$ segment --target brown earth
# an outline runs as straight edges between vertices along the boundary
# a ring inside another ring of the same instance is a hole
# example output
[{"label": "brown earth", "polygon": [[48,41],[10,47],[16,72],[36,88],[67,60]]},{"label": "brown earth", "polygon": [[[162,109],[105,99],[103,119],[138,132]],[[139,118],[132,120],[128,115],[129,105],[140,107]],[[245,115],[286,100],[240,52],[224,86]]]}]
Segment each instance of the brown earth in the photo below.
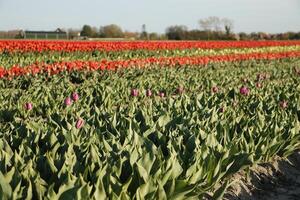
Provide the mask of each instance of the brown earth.
[{"label": "brown earth", "polygon": [[230,186],[224,196],[224,199],[229,200],[300,200],[300,152],[296,152],[287,158],[282,158],[278,157],[274,158],[270,163],[260,164],[251,168],[248,178],[245,172],[240,172],[234,175],[232,178],[235,182]]}]

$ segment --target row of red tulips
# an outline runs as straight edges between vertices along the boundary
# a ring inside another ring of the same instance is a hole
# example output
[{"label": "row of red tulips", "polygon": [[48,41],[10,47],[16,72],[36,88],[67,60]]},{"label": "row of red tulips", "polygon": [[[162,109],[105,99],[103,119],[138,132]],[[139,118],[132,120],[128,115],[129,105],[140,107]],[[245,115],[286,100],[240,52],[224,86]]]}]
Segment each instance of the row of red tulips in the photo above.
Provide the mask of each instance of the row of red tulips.
[{"label": "row of red tulips", "polygon": [[178,42],[170,41],[157,41],[153,42],[141,41],[104,42],[62,41],[43,41],[21,40],[0,40],[0,52],[3,51],[15,52],[14,51],[26,52],[59,51],[64,51],[68,52],[79,51],[92,51],[96,50],[103,51],[113,51],[136,50],[159,50],[166,49],[170,50],[179,49],[193,49],[197,48],[206,49],[212,49],[235,48],[255,48],[259,47],[280,46],[287,46],[300,45],[300,41],[182,41]]},{"label": "row of red tulips", "polygon": [[159,66],[184,66],[189,65],[194,66],[201,65],[205,65],[211,62],[229,62],[249,60],[256,60],[267,59],[265,60],[288,58],[293,58],[300,57],[300,52],[296,51],[290,52],[266,53],[233,54],[227,55],[210,56],[188,57],[152,57],[141,59],[122,60],[112,61],[103,60],[99,62],[100,61],[80,61],[62,62],[52,63],[54,64],[37,63],[24,67],[14,66],[7,69],[3,67],[0,67],[0,78],[6,77],[11,78],[16,76],[27,75],[33,75],[43,73],[47,73],[50,75],[56,74],[64,71],[85,70],[93,71],[96,70],[113,70],[131,67],[136,67]]}]

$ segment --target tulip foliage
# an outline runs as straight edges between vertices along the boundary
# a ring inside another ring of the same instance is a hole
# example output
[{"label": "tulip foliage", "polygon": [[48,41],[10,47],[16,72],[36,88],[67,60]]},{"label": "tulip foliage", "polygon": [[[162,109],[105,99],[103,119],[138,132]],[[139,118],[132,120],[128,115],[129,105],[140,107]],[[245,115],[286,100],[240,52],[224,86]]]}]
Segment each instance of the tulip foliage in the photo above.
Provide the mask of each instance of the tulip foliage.
[{"label": "tulip foliage", "polygon": [[[181,57],[151,57],[138,58],[139,62],[132,64],[124,56],[121,60],[98,61],[99,67],[87,58],[76,62],[71,61],[37,62],[30,60],[28,64],[36,67],[39,73],[6,74],[14,67],[7,65],[3,67],[3,75],[0,79],[0,199],[151,199],[201,199],[206,198],[221,199],[225,190],[231,185],[230,177],[237,172],[258,163],[267,162],[276,155],[287,156],[300,148],[300,63],[297,49],[292,53],[283,52],[247,55],[248,60],[237,53],[207,62],[215,56]],[[102,65],[111,62],[119,62],[114,69],[100,69]],[[51,53],[34,53],[28,57],[38,60]],[[11,54],[1,54],[2,58],[25,54],[20,52]],[[68,60],[70,54],[61,52],[61,60]],[[50,66],[59,73],[48,73],[45,69]],[[26,66],[18,65],[19,70],[26,69]],[[94,70],[85,66],[95,66]],[[79,70],[67,70],[68,67]],[[90,53],[82,52],[84,56]]]}]

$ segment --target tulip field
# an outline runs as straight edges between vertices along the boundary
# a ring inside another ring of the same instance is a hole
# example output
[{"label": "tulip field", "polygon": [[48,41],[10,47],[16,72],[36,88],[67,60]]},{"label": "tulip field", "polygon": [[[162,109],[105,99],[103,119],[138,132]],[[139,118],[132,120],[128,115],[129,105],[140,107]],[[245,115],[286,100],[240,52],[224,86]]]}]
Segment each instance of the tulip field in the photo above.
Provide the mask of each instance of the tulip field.
[{"label": "tulip field", "polygon": [[251,166],[269,161],[275,156],[285,157],[300,149],[300,41],[246,41],[174,42],[170,41],[150,42],[142,41],[120,42],[33,41],[27,40],[0,40],[0,199],[131,199],[221,199],[231,183],[231,176],[241,170],[247,171]]}]

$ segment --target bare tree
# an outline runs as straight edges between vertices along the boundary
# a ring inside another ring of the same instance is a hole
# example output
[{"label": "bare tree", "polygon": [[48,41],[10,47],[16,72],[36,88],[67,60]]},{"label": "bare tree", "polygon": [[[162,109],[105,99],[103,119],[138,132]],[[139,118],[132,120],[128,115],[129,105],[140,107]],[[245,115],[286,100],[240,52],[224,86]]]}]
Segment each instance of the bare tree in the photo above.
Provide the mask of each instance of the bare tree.
[{"label": "bare tree", "polygon": [[210,16],[212,17],[209,17],[205,19],[201,19],[200,18],[199,23],[203,30],[208,31],[220,31],[221,29],[222,24],[222,20],[218,17],[214,16]]},{"label": "bare tree", "polygon": [[221,18],[214,16],[212,16],[204,19],[200,19],[199,22],[200,25],[203,30],[208,31],[218,31],[216,32],[222,31],[223,26],[226,32],[226,33],[230,34],[230,33],[233,28],[233,21],[227,18]]}]

